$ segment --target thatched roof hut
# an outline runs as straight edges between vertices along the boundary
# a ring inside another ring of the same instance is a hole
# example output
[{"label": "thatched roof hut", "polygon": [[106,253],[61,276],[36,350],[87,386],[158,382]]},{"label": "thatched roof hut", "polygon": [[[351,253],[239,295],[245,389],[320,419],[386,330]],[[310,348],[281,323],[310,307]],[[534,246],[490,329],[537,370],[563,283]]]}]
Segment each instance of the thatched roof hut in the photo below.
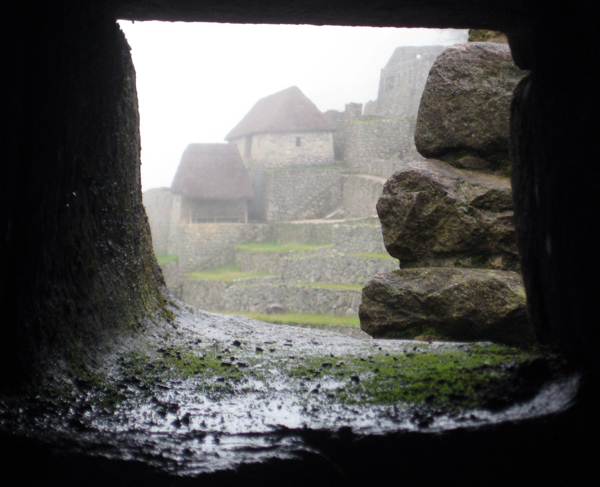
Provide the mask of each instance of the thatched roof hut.
[{"label": "thatched roof hut", "polygon": [[201,144],[197,143],[188,145],[183,154],[171,186],[172,192],[179,193],[183,196],[196,199],[209,200],[231,200],[250,199],[254,197],[251,179],[236,146],[232,144],[219,143],[213,144]]},{"label": "thatched roof hut", "polygon": [[334,127],[324,116],[320,110],[301,91],[298,87],[293,86],[259,100],[248,113],[224,139],[229,140],[260,133],[275,132],[298,132],[333,131]]}]

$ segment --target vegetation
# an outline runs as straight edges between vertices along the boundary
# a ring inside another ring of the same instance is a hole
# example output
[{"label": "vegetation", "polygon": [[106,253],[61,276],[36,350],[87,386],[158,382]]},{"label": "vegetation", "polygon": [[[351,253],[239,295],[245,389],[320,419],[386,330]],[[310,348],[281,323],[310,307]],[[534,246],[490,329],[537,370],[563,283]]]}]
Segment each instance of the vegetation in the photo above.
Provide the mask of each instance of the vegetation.
[{"label": "vegetation", "polygon": [[268,173],[289,172],[309,171],[312,170],[338,170],[341,168],[338,166],[314,166],[312,167],[292,167],[286,168],[268,169],[264,171]]},{"label": "vegetation", "polygon": [[230,263],[217,268],[190,273],[185,277],[197,279],[219,280],[230,283],[237,279],[253,278],[258,277],[268,277],[270,274],[255,272],[246,272],[242,270],[234,263]]},{"label": "vegetation", "polygon": [[306,287],[310,287],[314,289],[319,289],[323,288],[332,289],[343,289],[347,290],[349,289],[356,290],[362,290],[363,286],[359,285],[350,284],[328,283],[305,283],[299,282],[295,284],[297,285]]},{"label": "vegetation", "polygon": [[[467,344],[445,351],[435,351],[422,344],[392,353],[376,350],[335,356],[326,351],[322,353],[291,356],[279,346],[247,347],[239,341],[226,348],[212,346],[152,346],[145,351],[130,352],[120,359],[120,374],[110,376],[91,372],[86,366],[71,370],[72,383],[51,387],[42,395],[51,401],[61,400],[67,403],[77,401],[83,391],[89,400],[109,412],[123,402],[133,407],[140,399],[140,395],[131,391],[149,391],[156,387],[165,389],[170,381],[193,380],[193,389],[214,399],[224,398],[233,394],[255,393],[257,386],[261,393],[279,394],[282,386],[301,400],[308,400],[313,393],[321,392],[327,401],[348,404],[381,404],[424,405],[439,410],[451,412],[466,408],[502,408],[517,400],[523,400],[536,391],[531,383],[518,377],[529,377],[532,369],[549,371],[560,364],[553,358],[542,358],[539,352],[489,344]],[[275,383],[269,369],[276,365],[281,374]],[[270,320],[286,315],[266,315]]]},{"label": "vegetation", "polygon": [[383,354],[364,357],[356,356],[336,357],[335,361],[324,362],[323,358],[315,357],[308,358],[300,367],[290,367],[286,372],[292,376],[316,378],[322,381],[329,379],[340,381],[340,388],[328,391],[331,396],[341,402],[368,404],[393,404],[397,403],[424,404],[448,410],[493,405],[500,389],[506,389],[511,382],[511,373],[521,364],[527,363],[538,358],[535,353],[497,345],[467,345],[464,349],[443,353],[429,353],[421,351],[393,355]]},{"label": "vegetation", "polygon": [[358,257],[369,259],[376,259],[380,261],[388,260],[390,259],[394,259],[392,256],[387,253],[369,253],[363,252],[361,253],[354,253],[348,254]]},{"label": "vegetation", "polygon": [[318,314],[298,313],[272,314],[241,312],[229,313],[230,314],[240,315],[267,322],[289,324],[302,324],[322,326],[338,326],[342,325],[353,326],[360,326],[360,322],[358,316],[342,316]]},{"label": "vegetation", "polygon": [[157,253],[156,256],[157,261],[159,266],[162,266],[168,264],[172,262],[177,262],[178,260],[178,255],[176,254],[171,254]]},{"label": "vegetation", "polygon": [[294,242],[278,242],[273,239],[262,242],[249,242],[236,246],[236,250],[255,252],[295,252],[310,251],[326,247],[331,247],[331,243],[321,243],[309,244]]}]

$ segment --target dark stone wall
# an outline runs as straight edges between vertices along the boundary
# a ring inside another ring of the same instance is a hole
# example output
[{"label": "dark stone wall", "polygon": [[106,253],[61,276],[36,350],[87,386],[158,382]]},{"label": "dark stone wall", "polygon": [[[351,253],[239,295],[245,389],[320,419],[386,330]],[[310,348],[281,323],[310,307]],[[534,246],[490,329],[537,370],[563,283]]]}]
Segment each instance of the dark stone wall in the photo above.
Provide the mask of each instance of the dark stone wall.
[{"label": "dark stone wall", "polygon": [[[574,9],[564,13],[559,25],[557,12],[549,12],[550,23],[532,28],[526,47],[519,52],[527,54],[520,60],[533,68],[532,73],[520,83],[515,92],[511,118],[511,135],[513,170],[512,177],[516,227],[528,300],[529,314],[540,341],[562,349],[570,359],[596,374],[600,372],[598,301],[600,262],[596,255],[599,247],[595,232],[600,212],[597,171],[600,95],[596,73],[600,68],[600,48],[592,38],[592,30],[582,10]],[[512,49],[523,47],[522,41]]]},{"label": "dark stone wall", "polygon": [[516,217],[532,319],[541,340],[561,347],[571,358],[598,372],[600,359],[595,350],[599,332],[594,304],[597,299],[598,260],[592,231],[598,211],[595,165],[600,103],[595,75],[599,60],[593,0],[579,0],[555,7],[532,0],[452,0],[444,3],[434,0],[322,2],[318,0],[230,0],[200,2],[195,0],[116,0],[97,2],[23,0],[4,7],[2,19],[5,117],[9,122],[5,144],[0,213],[0,295],[3,319],[0,328],[0,369],[2,377],[19,378],[14,366],[29,364],[47,348],[75,348],[81,337],[95,337],[102,330],[138,327],[143,318],[161,308],[160,275],[151,253],[147,222],[142,210],[139,183],[139,142],[133,70],[125,43],[113,20],[118,17],[134,19],[191,20],[485,28],[506,31],[516,64],[534,72],[519,88],[512,124]]},{"label": "dark stone wall", "polygon": [[16,101],[9,105],[8,153],[3,165],[6,177],[1,180],[3,201],[0,225],[3,246],[0,258],[0,295],[2,314],[0,329],[0,376],[6,382],[16,382],[35,370],[36,361],[52,350],[75,356],[106,331],[120,329],[139,329],[143,321],[163,309],[161,290],[162,278],[152,252],[150,234],[141,198],[139,121],[134,71],[127,43],[111,15],[101,8],[81,7],[77,4],[49,4],[45,10],[30,11],[28,2],[23,2],[21,11],[15,7],[14,15],[22,20],[12,29],[7,70],[10,97]]},{"label": "dark stone wall", "polygon": [[210,1],[188,0],[112,0],[119,18],[137,20],[200,21],[221,22],[310,24],[321,25],[341,25],[475,28],[500,30],[530,21],[540,14],[537,8],[540,0],[372,0],[368,1],[360,0],[329,1],[315,0],[228,0]]}]

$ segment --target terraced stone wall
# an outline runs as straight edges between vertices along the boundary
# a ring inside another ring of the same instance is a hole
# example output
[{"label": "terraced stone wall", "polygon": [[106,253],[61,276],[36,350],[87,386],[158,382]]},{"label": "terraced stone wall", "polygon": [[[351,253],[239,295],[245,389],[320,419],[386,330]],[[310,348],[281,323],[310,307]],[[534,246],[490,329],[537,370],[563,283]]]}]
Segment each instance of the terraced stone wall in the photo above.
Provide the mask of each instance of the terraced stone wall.
[{"label": "terraced stone wall", "polygon": [[280,275],[281,271],[281,266],[282,260],[289,252],[257,252],[237,250],[235,256],[235,262],[238,268],[245,272],[256,272],[274,275]]},{"label": "terraced stone wall", "polygon": [[268,307],[275,304],[280,306],[287,312],[319,314],[348,315],[357,315],[361,299],[361,289],[341,289],[329,287],[314,287],[290,284],[286,283],[279,278],[256,278],[238,281],[229,285],[222,281],[186,279],[184,282],[182,299],[187,303],[197,308],[212,311],[229,311],[261,313],[265,313]]},{"label": "terraced stone wall", "polygon": [[296,223],[288,222],[280,222],[273,224],[272,231],[273,238],[278,242],[301,242],[309,244],[315,244],[331,242],[333,238],[333,227],[336,222],[330,222],[324,221],[322,222],[301,222]]},{"label": "terraced stone wall", "polygon": [[382,177],[389,177],[403,161],[418,160],[423,159],[416,150],[414,143],[414,119],[406,118],[385,118],[374,115],[360,115],[362,105],[353,103],[346,105],[346,110],[342,113],[330,111],[325,114],[336,127],[334,135],[334,146],[336,150],[336,159],[342,160],[345,168],[354,173],[375,175]]},{"label": "terraced stone wall", "polygon": [[235,253],[235,246],[246,241],[259,241],[268,239],[270,230],[268,224],[208,223],[187,225],[180,227],[179,272],[183,274],[204,269],[219,267],[233,261]]},{"label": "terraced stone wall", "polygon": [[378,219],[374,218],[370,220],[372,224],[355,225],[347,224],[336,224],[333,229],[332,235],[333,241],[333,247],[336,251],[346,253],[364,253],[387,254],[383,241],[382,231],[381,227],[378,223]]},{"label": "terraced stone wall", "polygon": [[348,175],[344,178],[343,185],[343,207],[346,212],[346,216],[357,218],[355,217],[377,216],[376,205],[381,195],[386,179],[374,176],[359,174],[361,175]]},{"label": "terraced stone wall", "polygon": [[332,283],[358,285],[362,286],[375,275],[382,272],[390,272],[399,269],[398,260],[391,258],[364,257],[339,253],[330,249],[323,249],[312,252],[296,253],[281,260],[281,275],[285,282],[326,283]]},{"label": "terraced stone wall", "polygon": [[305,168],[285,169],[266,172],[265,177],[265,191],[264,195],[266,199],[265,214],[266,221],[289,221],[321,218],[336,209],[341,203],[342,196],[341,187],[341,172],[339,168],[331,166],[327,168]]}]

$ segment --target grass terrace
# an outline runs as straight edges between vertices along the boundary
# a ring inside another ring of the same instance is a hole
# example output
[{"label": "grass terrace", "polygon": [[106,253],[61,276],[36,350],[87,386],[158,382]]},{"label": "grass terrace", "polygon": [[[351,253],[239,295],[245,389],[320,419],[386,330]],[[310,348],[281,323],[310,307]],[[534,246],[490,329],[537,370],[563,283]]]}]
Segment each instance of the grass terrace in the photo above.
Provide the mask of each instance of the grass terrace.
[{"label": "grass terrace", "polygon": [[265,172],[268,173],[294,172],[300,172],[316,170],[340,170],[340,167],[334,165],[332,166],[322,166],[300,167],[279,168],[273,169],[266,169]]},{"label": "grass terrace", "polygon": [[366,253],[362,252],[364,253],[352,253],[348,254],[357,257],[369,259],[376,259],[380,261],[390,260],[395,258],[391,256],[387,253]]},{"label": "grass terrace", "polygon": [[163,266],[173,262],[177,262],[178,260],[178,255],[176,254],[171,254],[157,253],[155,255],[159,266]]},{"label": "grass terrace", "polygon": [[311,251],[332,246],[332,244],[327,242],[321,243],[309,244],[294,242],[278,242],[274,240],[268,240],[263,242],[250,242],[236,246],[236,250],[252,252],[298,252]]},{"label": "grass terrace", "polygon": [[239,315],[270,323],[285,324],[293,324],[323,326],[353,326],[360,327],[360,322],[358,316],[342,316],[323,314],[293,313],[275,314],[256,313],[243,312],[227,312],[228,315]]},{"label": "grass terrace", "polygon": [[269,277],[271,274],[255,272],[246,272],[242,270],[234,263],[230,263],[217,268],[194,272],[186,275],[186,277],[195,279],[218,280],[231,284],[235,279],[243,279],[261,277]]},{"label": "grass terrace", "polygon": [[315,289],[325,288],[330,289],[356,290],[362,290],[363,286],[361,285],[348,284],[332,283],[309,283],[297,282],[296,285],[300,286],[309,287]]}]

